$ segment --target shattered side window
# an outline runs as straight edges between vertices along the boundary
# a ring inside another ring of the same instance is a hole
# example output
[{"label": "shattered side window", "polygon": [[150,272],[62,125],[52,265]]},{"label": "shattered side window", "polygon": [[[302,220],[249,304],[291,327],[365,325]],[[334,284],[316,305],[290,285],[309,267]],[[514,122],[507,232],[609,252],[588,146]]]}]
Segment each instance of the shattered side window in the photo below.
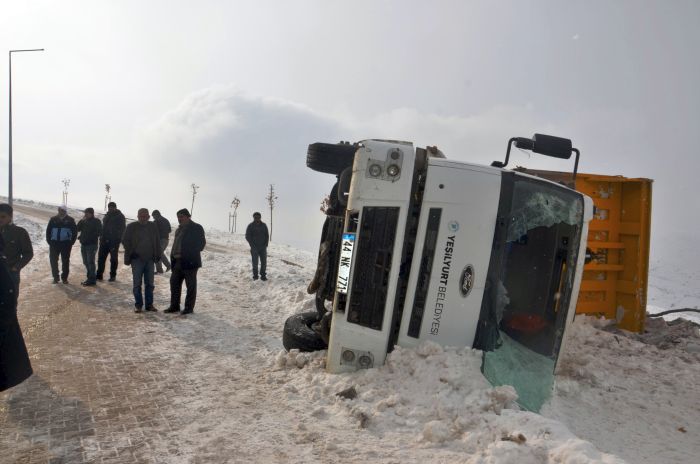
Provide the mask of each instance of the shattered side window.
[{"label": "shattered side window", "polygon": [[511,176],[503,180],[509,185],[502,186],[498,224],[491,258],[475,347],[484,350],[483,374],[495,385],[513,385],[519,395],[519,403],[527,409],[537,411],[548,398],[553,384],[556,361],[558,356],[572,290],[583,216],[583,202],[580,194],[549,183],[518,176]]}]

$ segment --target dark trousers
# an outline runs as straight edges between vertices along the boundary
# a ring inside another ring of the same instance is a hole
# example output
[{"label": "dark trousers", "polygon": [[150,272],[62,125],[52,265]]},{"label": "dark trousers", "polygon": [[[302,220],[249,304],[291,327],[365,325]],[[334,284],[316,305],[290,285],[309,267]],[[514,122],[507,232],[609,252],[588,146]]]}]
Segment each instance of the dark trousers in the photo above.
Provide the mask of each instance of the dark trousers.
[{"label": "dark trousers", "polygon": [[266,277],[266,259],[267,257],[266,248],[257,248],[251,247],[252,267],[254,276],[258,277],[258,258],[260,262],[260,277]]},{"label": "dark trousers", "polygon": [[86,268],[87,278],[87,282],[95,283],[96,279],[95,266],[95,257],[97,250],[97,243],[89,245],[81,245],[81,253],[84,264]]},{"label": "dark trousers", "polygon": [[98,262],[96,274],[97,278],[103,278],[107,256],[110,255],[110,277],[116,277],[120,243],[119,241],[114,242],[102,241],[100,243],[98,254]]},{"label": "dark trousers", "polygon": [[72,243],[65,243],[67,244],[54,245],[50,245],[49,254],[50,264],[53,278],[58,280],[59,276],[58,263],[59,256],[60,256],[62,265],[60,279],[66,280],[69,274],[70,255],[72,250]]},{"label": "dark trousers", "polygon": [[171,271],[172,272],[170,280],[171,298],[170,308],[180,309],[180,304],[183,280],[186,283],[187,290],[184,307],[184,311],[193,311],[195,306],[197,290],[197,268],[184,270],[182,269],[179,261],[173,260]]}]

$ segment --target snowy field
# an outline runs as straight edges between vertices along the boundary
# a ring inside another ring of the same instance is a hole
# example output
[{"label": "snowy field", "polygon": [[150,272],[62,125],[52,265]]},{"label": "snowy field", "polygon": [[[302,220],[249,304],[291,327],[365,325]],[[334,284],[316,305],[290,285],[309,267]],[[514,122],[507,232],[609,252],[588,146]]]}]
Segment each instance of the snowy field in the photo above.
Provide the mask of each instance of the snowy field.
[{"label": "snowy field", "polygon": [[[232,449],[243,449],[258,462],[499,463],[691,463],[700,455],[700,337],[697,326],[654,320],[647,338],[620,332],[590,318],[576,317],[552,397],[539,414],[519,410],[512,387],[491,387],[480,372],[481,353],[473,350],[444,349],[434,344],[394,351],[382,367],[349,374],[333,375],[324,372],[324,353],[285,353],[280,342],[283,323],[290,314],[315,307],[305,290],[315,270],[315,254],[273,242],[269,248],[268,270],[269,282],[251,281],[248,249],[242,237],[208,229],[195,315],[179,320],[160,318],[141,337],[151,337],[154,352],[168,358],[177,339],[192,341],[192,370],[178,374],[196,380],[197,390],[179,407],[190,426],[172,433],[185,451],[166,462],[224,462]],[[679,269],[659,258],[651,264],[650,299],[655,312],[676,307],[699,307],[700,295],[696,282],[700,272]],[[42,273],[50,280],[44,231],[48,207],[17,208],[15,222],[30,231],[37,255],[24,273]],[[161,279],[156,289],[156,306],[165,308],[169,290]],[[109,302],[117,309],[131,310],[131,294]],[[336,394],[353,386],[358,397],[346,400]],[[31,305],[31,291],[22,293],[22,305]],[[120,276],[130,276],[128,268],[120,268]],[[80,255],[72,254],[75,265]]]}]

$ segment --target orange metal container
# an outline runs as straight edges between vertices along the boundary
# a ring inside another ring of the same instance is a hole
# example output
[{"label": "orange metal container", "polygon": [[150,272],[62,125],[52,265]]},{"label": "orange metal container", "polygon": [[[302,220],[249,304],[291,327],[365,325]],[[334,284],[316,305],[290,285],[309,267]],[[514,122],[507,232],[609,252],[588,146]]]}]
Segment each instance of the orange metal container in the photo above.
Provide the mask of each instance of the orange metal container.
[{"label": "orange metal container", "polygon": [[[592,198],[596,208],[594,217],[590,224],[587,245],[594,255],[594,259],[585,266],[576,310],[577,314],[591,314],[617,320],[619,328],[640,333],[644,329],[646,310],[651,219],[652,179],[578,173],[574,188]],[[519,168],[517,170],[567,184],[571,187],[572,173],[532,170]]]}]

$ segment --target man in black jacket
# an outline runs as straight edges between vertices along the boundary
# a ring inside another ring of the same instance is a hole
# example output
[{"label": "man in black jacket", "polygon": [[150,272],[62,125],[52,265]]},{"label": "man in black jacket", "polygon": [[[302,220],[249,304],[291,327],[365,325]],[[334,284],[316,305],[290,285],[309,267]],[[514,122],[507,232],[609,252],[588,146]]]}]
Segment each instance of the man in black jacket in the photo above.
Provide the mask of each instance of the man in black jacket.
[{"label": "man in black jacket", "polygon": [[[181,209],[177,214],[179,226],[175,233],[171,254],[172,272],[170,280],[171,296],[170,306],[163,312],[170,313],[178,312],[183,315],[192,313],[195,305],[197,288],[197,270],[202,266],[201,253],[206,244],[205,235],[202,226],[192,221],[188,209]],[[187,287],[187,291],[184,307],[180,312],[180,302],[183,279]]]},{"label": "man in black jacket", "polygon": [[103,232],[100,241],[98,256],[98,264],[96,274],[96,280],[103,280],[107,255],[110,255],[110,274],[109,281],[112,282],[116,280],[116,276],[118,264],[119,249],[122,237],[124,233],[126,225],[125,217],[113,201],[108,204],[108,210],[103,219]]},{"label": "man in black jacket", "polygon": [[258,211],[253,214],[254,221],[247,226],[245,237],[250,246],[252,260],[253,280],[258,280],[258,258],[260,262],[260,278],[263,282],[267,280],[266,273],[266,260],[267,256],[266,251],[269,240],[269,235],[267,225],[261,221],[261,215]]},{"label": "man in black jacket", "polygon": [[49,246],[49,255],[52,274],[55,284],[59,282],[58,260],[60,255],[62,267],[60,277],[64,284],[68,283],[70,256],[73,246],[77,238],[77,229],[76,224],[73,218],[67,215],[67,210],[65,206],[59,206],[57,215],[51,218],[47,226],[46,233],[46,239]]},{"label": "man in black jacket", "polygon": [[[124,248],[124,263],[131,266],[133,279],[133,292],[135,300],[135,312],[142,312],[145,298],[145,310],[154,312],[158,310],[153,306],[154,292],[154,277],[155,263],[160,260],[160,253],[159,234],[156,225],[148,220],[150,216],[148,209],[140,208],[137,214],[137,221],[131,223],[126,227],[122,241]],[[142,296],[142,281],[145,286],[144,292]]]},{"label": "man in black jacket", "polygon": [[94,208],[86,208],[84,212],[84,217],[78,222],[77,227],[79,234],[79,240],[81,244],[81,254],[87,273],[87,279],[81,283],[84,286],[92,286],[96,285],[95,257],[97,252],[98,240],[102,233],[102,224],[100,220],[94,217]]},{"label": "man in black jacket", "polygon": [[4,244],[0,235],[0,392],[17,385],[33,374],[32,368],[17,317],[17,300],[14,290],[15,286],[10,275],[3,252]]},{"label": "man in black jacket", "polygon": [[160,237],[161,256],[161,260],[156,263],[156,274],[163,274],[163,265],[165,265],[165,272],[169,272],[171,265],[165,253],[169,240],[169,235],[171,231],[171,224],[166,218],[162,216],[159,210],[153,210],[152,215],[153,219],[158,229]]},{"label": "man in black jacket", "polygon": [[9,204],[3,203],[0,206],[0,234],[4,240],[5,246],[3,254],[6,259],[6,263],[11,277],[15,285],[15,297],[19,296],[20,274],[21,269],[28,264],[33,257],[33,249],[31,241],[27,231],[23,228],[12,223],[13,217],[13,209]]}]

